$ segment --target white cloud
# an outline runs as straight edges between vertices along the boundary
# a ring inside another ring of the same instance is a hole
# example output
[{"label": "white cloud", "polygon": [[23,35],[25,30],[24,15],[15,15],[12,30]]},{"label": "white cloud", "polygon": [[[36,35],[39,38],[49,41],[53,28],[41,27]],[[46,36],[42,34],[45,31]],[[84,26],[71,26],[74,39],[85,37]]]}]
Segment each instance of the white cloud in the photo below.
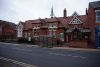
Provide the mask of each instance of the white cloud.
[{"label": "white cloud", "polygon": [[61,16],[59,17],[63,16],[63,9],[66,8],[67,10],[67,15],[71,15],[74,11],[76,11],[80,14],[85,14],[85,10],[88,6],[88,3],[92,1],[97,1],[95,0],[0,0],[0,9],[1,7],[0,12],[0,19],[3,20],[12,21],[10,22],[18,23],[18,21],[23,21],[27,20],[36,19],[40,17],[42,18],[49,17],[50,17],[51,8],[53,5],[55,15],[57,16]]}]

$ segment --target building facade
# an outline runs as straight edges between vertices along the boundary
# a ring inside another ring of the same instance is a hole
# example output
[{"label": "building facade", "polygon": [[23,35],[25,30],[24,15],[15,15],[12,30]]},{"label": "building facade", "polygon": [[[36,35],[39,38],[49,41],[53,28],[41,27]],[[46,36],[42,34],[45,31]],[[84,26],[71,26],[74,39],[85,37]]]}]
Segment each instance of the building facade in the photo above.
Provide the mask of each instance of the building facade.
[{"label": "building facade", "polygon": [[20,37],[25,38],[29,41],[31,41],[35,40],[34,42],[38,41],[37,42],[36,44],[37,44],[41,43],[42,45],[41,41],[45,43],[51,41],[49,42],[54,42],[56,41],[57,45],[59,41],[60,44],[66,44],[67,46],[74,47],[84,47],[82,48],[90,47],[94,47],[98,48],[100,46],[99,42],[100,36],[100,29],[99,25],[100,27],[99,21],[100,23],[100,1],[95,1],[97,2],[91,2],[89,3],[89,7],[90,8],[86,9],[86,15],[80,15],[76,12],[73,13],[72,16],[67,16],[67,11],[65,8],[63,12],[63,17],[56,17],[52,15],[54,15],[53,13],[53,9],[52,7],[51,14],[51,18],[47,18],[43,19],[40,18],[35,20],[28,20],[24,22],[19,22],[18,26],[17,27],[17,37]]},{"label": "building facade", "polygon": [[96,1],[98,2],[91,2],[89,3],[89,7],[87,12],[88,18],[87,17],[88,21],[88,26],[91,31],[91,42],[93,45],[93,46],[97,48],[100,47],[100,39],[99,41],[100,37],[99,39],[100,26],[100,1]]},{"label": "building facade", "polygon": [[0,41],[3,41],[16,39],[16,34],[17,36],[16,31],[16,24],[6,21],[0,20]]}]

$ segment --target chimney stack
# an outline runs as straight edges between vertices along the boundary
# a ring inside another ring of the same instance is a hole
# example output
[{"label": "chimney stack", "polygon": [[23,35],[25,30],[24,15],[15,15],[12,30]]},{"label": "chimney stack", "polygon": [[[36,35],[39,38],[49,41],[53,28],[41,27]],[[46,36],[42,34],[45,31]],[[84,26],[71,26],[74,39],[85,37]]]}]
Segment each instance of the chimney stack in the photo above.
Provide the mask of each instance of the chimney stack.
[{"label": "chimney stack", "polygon": [[67,14],[66,7],[63,12],[63,17],[66,18],[67,16]]},{"label": "chimney stack", "polygon": [[88,13],[88,11],[86,7],[86,16]]}]

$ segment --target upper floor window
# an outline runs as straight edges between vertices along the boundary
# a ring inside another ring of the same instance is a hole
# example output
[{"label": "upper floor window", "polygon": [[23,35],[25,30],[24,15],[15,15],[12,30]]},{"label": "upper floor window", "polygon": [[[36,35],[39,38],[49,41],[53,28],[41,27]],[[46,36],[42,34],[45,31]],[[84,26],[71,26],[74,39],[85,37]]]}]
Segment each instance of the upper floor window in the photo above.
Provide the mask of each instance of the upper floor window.
[{"label": "upper floor window", "polygon": [[55,24],[53,24],[53,27],[56,28],[58,26]]},{"label": "upper floor window", "polygon": [[97,9],[96,14],[96,22],[100,22],[100,10],[98,11]]},{"label": "upper floor window", "polygon": [[49,24],[49,27],[52,27],[52,24]]}]

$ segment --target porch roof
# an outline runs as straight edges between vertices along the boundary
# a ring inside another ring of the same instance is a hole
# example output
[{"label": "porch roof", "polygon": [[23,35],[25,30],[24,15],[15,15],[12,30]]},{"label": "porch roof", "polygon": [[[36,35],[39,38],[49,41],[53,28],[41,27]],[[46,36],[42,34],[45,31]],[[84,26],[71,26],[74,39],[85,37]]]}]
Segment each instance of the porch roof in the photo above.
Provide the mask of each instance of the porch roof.
[{"label": "porch roof", "polygon": [[[80,32],[84,33],[87,32],[85,33],[91,32],[89,29],[78,29]],[[72,31],[76,29],[68,29],[67,28],[66,33],[69,33],[74,32]]]},{"label": "porch roof", "polygon": [[81,32],[92,32],[88,29],[80,29]]}]

